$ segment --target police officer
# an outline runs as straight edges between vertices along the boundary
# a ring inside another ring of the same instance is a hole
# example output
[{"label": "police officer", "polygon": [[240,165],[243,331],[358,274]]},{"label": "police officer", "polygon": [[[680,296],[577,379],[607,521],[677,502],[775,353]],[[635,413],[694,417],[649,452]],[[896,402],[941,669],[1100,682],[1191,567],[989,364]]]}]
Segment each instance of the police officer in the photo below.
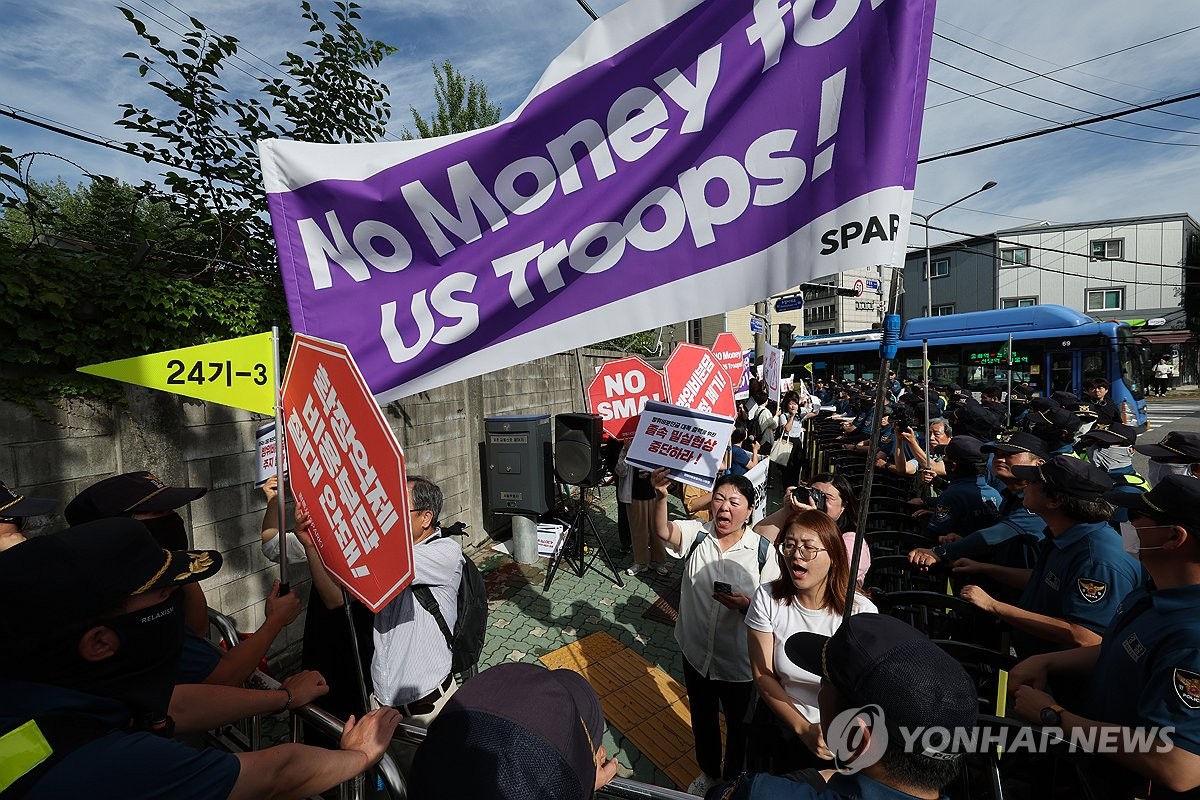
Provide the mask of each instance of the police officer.
[{"label": "police officer", "polygon": [[1023,506],[1023,494],[1029,482],[1012,475],[1012,467],[1042,464],[1047,458],[1042,441],[1029,433],[1016,433],[1008,441],[984,444],[980,448],[981,453],[994,453],[993,471],[1006,487],[1000,494],[1000,521],[969,534],[950,533],[939,537],[940,544],[932,548],[916,548],[909,553],[910,562],[918,566],[927,567],[940,562],[953,565],[958,559],[970,559],[1006,567],[1028,569],[1034,563],[1037,543],[1043,539],[1044,521]]},{"label": "police officer", "polygon": [[984,475],[986,456],[981,450],[983,443],[974,437],[956,434],[946,447],[944,458],[948,487],[935,499],[926,529],[930,535],[939,537],[953,533],[964,536],[994,523],[1000,518],[1001,495],[988,484]]},{"label": "police officer", "polygon": [[[1009,674],[1009,685],[1016,690],[1015,712],[1026,719],[1067,730],[1093,728],[1107,723],[1127,727],[1152,728],[1173,727],[1172,746],[1157,752],[1117,752],[1110,758],[1142,779],[1131,791],[1144,798],[1146,778],[1151,784],[1150,798],[1190,796],[1200,787],[1200,523],[1200,482],[1181,476],[1169,476],[1146,494],[1110,493],[1107,500],[1128,508],[1139,538],[1138,554],[1154,585],[1136,588],[1123,600],[1100,645],[1067,652],[1038,655],[1021,662]],[[1064,709],[1044,690],[1050,678],[1088,680],[1086,698],[1076,711]]]},{"label": "police officer", "polygon": [[1030,482],[1024,491],[1024,506],[1044,520],[1046,537],[1032,571],[977,564],[958,565],[960,573],[981,572],[1011,585],[1027,575],[1018,604],[1001,603],[976,584],[963,587],[960,596],[1013,626],[1012,642],[1020,656],[1096,644],[1124,596],[1143,583],[1143,574],[1136,560],[1123,550],[1120,538],[1107,523],[1114,507],[1104,499],[1113,482],[1104,471],[1081,459],[1060,455],[1039,466],[1012,466],[1013,477]]},{"label": "police officer", "polygon": [[1076,436],[1083,423],[1079,417],[1050,398],[1034,397],[1029,403],[1029,410],[1023,421],[1024,428],[1045,441],[1048,451],[1051,455],[1072,454]]},{"label": "police officer", "polygon": [[1152,486],[1156,486],[1162,479],[1171,474],[1177,474],[1194,477],[1200,477],[1200,432],[1179,431],[1169,433],[1157,444],[1134,445],[1134,450],[1149,457],[1150,461],[1146,476]]}]

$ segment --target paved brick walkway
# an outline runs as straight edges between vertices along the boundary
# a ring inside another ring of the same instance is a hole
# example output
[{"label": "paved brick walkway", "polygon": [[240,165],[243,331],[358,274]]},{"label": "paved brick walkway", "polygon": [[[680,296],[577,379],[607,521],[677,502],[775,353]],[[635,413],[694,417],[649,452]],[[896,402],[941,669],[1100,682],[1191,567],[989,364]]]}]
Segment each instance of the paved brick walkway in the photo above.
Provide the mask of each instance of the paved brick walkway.
[{"label": "paved brick walkway", "polygon": [[[642,616],[661,594],[677,589],[680,578],[680,563],[668,557],[669,575],[660,577],[650,569],[635,577],[622,576],[626,586],[618,587],[599,557],[581,578],[565,564],[560,567],[548,592],[543,592],[548,558],[534,565],[520,565],[507,556],[483,549],[473,555],[484,573],[489,589],[490,605],[489,630],[479,668],[509,661],[536,662],[540,656],[600,630],[642,655],[647,660],[682,681],[682,659],[674,639],[673,627]],[[608,753],[617,753],[621,764],[632,769],[630,775],[641,781],[669,787],[674,783],[610,725],[603,740]],[[620,555],[616,526],[616,500],[614,487],[602,488],[600,501],[592,513],[592,521],[620,571],[632,563],[631,557]]]}]

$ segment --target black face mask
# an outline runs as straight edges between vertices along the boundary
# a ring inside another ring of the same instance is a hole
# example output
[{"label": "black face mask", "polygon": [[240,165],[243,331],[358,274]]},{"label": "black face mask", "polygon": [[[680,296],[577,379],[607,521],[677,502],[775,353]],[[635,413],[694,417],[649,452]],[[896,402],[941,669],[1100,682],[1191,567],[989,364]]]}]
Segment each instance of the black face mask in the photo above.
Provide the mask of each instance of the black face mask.
[{"label": "black face mask", "polygon": [[159,517],[139,520],[149,531],[160,547],[169,550],[189,550],[189,544],[186,528],[182,517],[177,513],[173,511],[166,515]]},{"label": "black face mask", "polygon": [[100,661],[88,661],[80,657],[77,650],[78,637],[74,637],[74,646],[59,653],[50,663],[57,667],[46,670],[41,679],[48,683],[122,701],[129,707],[134,725],[148,728],[166,718],[179,664],[184,638],[183,592],[177,591],[162,603],[137,611],[98,621],[92,625],[107,627],[118,636],[120,642],[115,654]]}]

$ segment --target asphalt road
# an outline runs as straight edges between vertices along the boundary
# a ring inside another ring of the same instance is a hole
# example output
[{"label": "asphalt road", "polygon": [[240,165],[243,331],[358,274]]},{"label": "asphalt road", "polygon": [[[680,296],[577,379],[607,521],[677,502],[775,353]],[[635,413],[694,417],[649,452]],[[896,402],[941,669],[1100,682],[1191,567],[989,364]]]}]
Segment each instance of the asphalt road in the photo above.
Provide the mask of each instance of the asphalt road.
[{"label": "asphalt road", "polygon": [[[1193,396],[1197,393],[1188,393],[1188,395],[1170,394],[1162,398],[1152,397],[1148,399],[1147,411],[1149,422],[1148,431],[1139,435],[1138,444],[1159,442],[1168,433],[1174,431],[1200,431],[1200,397]],[[1147,475],[1147,457],[1135,452],[1134,462],[1137,472],[1143,476]]]}]

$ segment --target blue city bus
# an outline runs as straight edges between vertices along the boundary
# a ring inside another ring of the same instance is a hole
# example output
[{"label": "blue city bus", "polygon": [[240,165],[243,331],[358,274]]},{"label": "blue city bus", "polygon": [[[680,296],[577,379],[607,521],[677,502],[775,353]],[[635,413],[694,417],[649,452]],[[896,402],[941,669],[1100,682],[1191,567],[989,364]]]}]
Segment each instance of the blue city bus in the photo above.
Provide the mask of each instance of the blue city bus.
[{"label": "blue city bus", "polygon": [[[1024,380],[1039,394],[1063,390],[1082,396],[1083,381],[1096,377],[1107,379],[1111,385],[1110,395],[1132,425],[1145,426],[1147,417],[1143,381],[1148,372],[1143,346],[1124,322],[1099,322],[1080,312],[1063,306],[1050,304],[911,319],[903,326],[897,356],[892,365],[898,377],[919,382],[922,376],[922,340],[928,340],[931,379],[943,384],[955,383],[975,393],[990,385],[1007,386],[1009,333],[1013,341],[1013,384]],[[788,360],[800,377],[806,377],[810,363],[812,377],[848,381],[877,378],[879,331],[796,337]]]}]

